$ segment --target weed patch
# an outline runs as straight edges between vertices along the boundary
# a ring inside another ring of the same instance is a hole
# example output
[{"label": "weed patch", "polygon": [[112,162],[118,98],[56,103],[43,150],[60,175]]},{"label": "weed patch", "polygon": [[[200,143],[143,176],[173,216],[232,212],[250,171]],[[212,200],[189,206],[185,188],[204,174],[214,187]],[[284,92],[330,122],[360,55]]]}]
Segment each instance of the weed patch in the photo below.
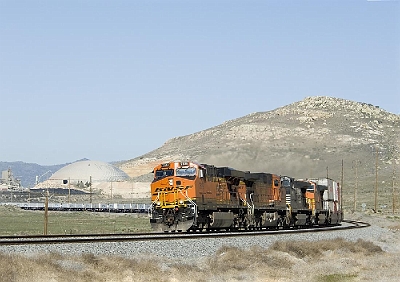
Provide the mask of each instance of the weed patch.
[{"label": "weed patch", "polygon": [[323,275],[318,277],[317,280],[319,282],[334,282],[351,281],[355,281],[353,280],[357,278],[357,275],[355,274],[331,274],[327,275]]},{"label": "weed patch", "polygon": [[269,248],[274,250],[288,253],[296,257],[301,259],[306,257],[313,258],[318,258],[322,256],[323,252],[329,251],[334,251],[340,249],[347,250],[352,253],[360,253],[365,255],[369,255],[382,252],[381,248],[371,242],[360,239],[355,242],[346,241],[342,238],[338,238],[333,240],[323,240],[314,242],[302,241],[292,241],[276,242]]}]

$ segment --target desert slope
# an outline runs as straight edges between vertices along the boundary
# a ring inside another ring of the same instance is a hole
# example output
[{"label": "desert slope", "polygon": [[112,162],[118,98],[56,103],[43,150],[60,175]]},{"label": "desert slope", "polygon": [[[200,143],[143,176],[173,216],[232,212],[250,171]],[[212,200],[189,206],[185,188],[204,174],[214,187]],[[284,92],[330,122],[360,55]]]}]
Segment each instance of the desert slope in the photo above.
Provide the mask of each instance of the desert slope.
[{"label": "desert slope", "polygon": [[151,169],[158,163],[173,160],[193,160],[218,166],[228,166],[243,170],[270,172],[302,178],[328,176],[340,181],[342,176],[342,159],[344,174],[344,193],[350,196],[356,181],[355,170],[356,166],[360,190],[365,190],[363,202],[369,201],[375,181],[376,174],[375,167],[379,169],[379,188],[384,202],[390,193],[393,173],[399,163],[400,141],[400,116],[388,112],[374,105],[330,97],[308,97],[303,100],[271,111],[253,113],[196,133],[167,140],[163,146],[139,157],[117,164],[120,168],[132,177],[141,176],[141,181],[151,181]]}]

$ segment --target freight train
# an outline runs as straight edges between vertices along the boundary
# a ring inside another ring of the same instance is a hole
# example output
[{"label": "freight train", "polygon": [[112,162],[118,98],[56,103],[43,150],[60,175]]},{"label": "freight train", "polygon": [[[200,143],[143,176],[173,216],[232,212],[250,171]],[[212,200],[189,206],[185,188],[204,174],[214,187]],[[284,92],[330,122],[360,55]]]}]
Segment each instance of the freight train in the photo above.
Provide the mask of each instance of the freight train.
[{"label": "freight train", "polygon": [[340,184],[330,178],[301,179],[269,173],[252,173],[248,171],[242,171],[227,167],[217,167],[213,165],[184,161],[182,162],[170,162],[157,165],[153,170],[154,178],[151,184],[151,200],[152,200],[150,220],[153,231],[175,232],[180,231],[185,232],[207,230],[250,230],[300,228],[327,225],[339,225],[344,217],[341,207]]}]

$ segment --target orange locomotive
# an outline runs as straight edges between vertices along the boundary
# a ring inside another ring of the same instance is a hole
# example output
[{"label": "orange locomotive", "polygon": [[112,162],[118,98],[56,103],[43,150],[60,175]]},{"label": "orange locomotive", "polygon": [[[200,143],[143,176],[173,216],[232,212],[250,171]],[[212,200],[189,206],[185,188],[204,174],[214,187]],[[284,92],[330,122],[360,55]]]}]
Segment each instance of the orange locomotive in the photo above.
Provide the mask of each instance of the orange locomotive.
[{"label": "orange locomotive", "polygon": [[303,221],[297,218],[297,211],[293,216],[289,201],[287,204],[288,193],[293,193],[292,189],[300,188],[285,186],[280,176],[268,173],[255,173],[245,172],[226,167],[216,167],[212,165],[200,164],[193,162],[170,162],[158,165],[154,169],[154,179],[151,185],[151,192],[152,208],[150,221],[153,229],[157,231],[167,231],[210,230],[260,229],[270,227],[280,227],[311,224],[312,213],[308,207],[306,213],[307,220]]}]

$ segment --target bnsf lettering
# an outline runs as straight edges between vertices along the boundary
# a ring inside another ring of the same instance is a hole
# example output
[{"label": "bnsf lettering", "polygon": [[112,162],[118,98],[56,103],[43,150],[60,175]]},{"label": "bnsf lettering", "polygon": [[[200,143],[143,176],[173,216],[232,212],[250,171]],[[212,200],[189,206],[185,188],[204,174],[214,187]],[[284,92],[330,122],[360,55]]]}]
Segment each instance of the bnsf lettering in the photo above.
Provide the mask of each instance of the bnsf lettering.
[{"label": "bnsf lettering", "polygon": [[173,187],[169,187],[165,188],[157,188],[156,187],[155,192],[164,192],[171,191],[175,188]]},{"label": "bnsf lettering", "polygon": [[154,193],[155,192],[169,192],[175,190],[173,189],[186,190],[192,187],[193,186],[189,186],[183,187],[183,186],[181,187],[172,187],[160,188],[160,187],[155,189]]}]

